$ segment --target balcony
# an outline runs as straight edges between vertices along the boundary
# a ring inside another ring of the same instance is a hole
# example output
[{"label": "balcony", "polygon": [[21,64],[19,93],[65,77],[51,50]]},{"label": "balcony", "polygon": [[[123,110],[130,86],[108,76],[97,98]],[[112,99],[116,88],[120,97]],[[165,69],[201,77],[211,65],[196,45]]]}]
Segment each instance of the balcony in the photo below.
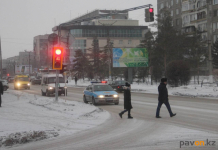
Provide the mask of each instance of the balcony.
[{"label": "balcony", "polygon": [[198,23],[199,22],[206,21],[207,19],[208,18],[203,18],[201,19],[190,21],[190,24]]}]

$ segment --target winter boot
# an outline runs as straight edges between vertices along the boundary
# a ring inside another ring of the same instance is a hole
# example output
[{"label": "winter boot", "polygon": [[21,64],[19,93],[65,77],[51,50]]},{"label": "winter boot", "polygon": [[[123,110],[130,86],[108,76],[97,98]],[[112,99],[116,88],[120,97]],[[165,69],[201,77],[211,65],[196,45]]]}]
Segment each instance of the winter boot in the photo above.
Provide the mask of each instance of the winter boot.
[{"label": "winter boot", "polygon": [[155,117],[157,118],[161,118],[163,117],[157,116]]},{"label": "winter boot", "polygon": [[123,113],[119,113],[120,118],[122,118]]},{"label": "winter boot", "polygon": [[132,119],[134,118],[130,115],[128,115],[128,119]]},{"label": "winter boot", "polygon": [[176,112],[175,114],[171,114],[170,117],[176,116]]}]

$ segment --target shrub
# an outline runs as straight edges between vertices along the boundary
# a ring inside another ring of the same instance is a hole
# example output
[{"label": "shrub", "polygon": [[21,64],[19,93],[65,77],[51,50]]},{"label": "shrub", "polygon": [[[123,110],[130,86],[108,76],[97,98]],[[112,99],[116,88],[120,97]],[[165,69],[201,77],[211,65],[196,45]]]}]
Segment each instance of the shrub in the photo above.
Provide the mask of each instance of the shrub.
[{"label": "shrub", "polygon": [[190,67],[188,63],[184,61],[180,60],[175,60],[177,61],[173,61],[169,63],[167,67],[167,71],[166,74],[167,72],[168,83],[173,86],[178,87],[180,85],[187,85],[189,82],[191,78],[190,69]]}]

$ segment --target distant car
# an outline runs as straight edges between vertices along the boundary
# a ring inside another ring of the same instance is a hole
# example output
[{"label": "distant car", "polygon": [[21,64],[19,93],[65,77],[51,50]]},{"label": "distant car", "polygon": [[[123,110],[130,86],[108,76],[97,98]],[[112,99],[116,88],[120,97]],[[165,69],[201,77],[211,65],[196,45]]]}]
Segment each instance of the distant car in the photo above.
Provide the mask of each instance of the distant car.
[{"label": "distant car", "polygon": [[9,78],[8,81],[8,83],[14,83],[14,78]]},{"label": "distant car", "polygon": [[110,84],[112,88],[118,92],[120,92],[124,91],[123,86],[125,86],[125,83],[128,81],[120,80],[116,80],[118,81],[113,81],[112,84]]},{"label": "distant car", "polygon": [[37,78],[34,76],[30,76],[30,82],[35,79]]},{"label": "distant car", "polygon": [[0,80],[2,82],[3,86],[3,90],[5,91],[9,88],[7,80]]},{"label": "distant car", "polygon": [[113,88],[109,85],[105,83],[94,82],[94,84],[92,81],[92,85],[87,86],[85,90],[84,89],[83,99],[84,103],[92,102],[93,105],[100,104],[114,103],[116,105],[120,104],[119,103],[119,96],[117,92],[113,90]]},{"label": "distant car", "polygon": [[39,86],[41,83],[41,79],[32,79],[31,82],[32,85],[38,84]]}]

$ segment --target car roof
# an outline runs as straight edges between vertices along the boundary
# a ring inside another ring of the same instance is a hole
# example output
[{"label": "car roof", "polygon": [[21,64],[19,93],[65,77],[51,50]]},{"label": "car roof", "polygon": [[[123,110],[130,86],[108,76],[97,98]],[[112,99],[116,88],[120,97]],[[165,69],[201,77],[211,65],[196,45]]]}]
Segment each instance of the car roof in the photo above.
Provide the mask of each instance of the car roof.
[{"label": "car roof", "polygon": [[[56,77],[56,74],[44,74],[43,77]],[[63,77],[63,75],[61,74],[59,74],[59,77]]]}]

